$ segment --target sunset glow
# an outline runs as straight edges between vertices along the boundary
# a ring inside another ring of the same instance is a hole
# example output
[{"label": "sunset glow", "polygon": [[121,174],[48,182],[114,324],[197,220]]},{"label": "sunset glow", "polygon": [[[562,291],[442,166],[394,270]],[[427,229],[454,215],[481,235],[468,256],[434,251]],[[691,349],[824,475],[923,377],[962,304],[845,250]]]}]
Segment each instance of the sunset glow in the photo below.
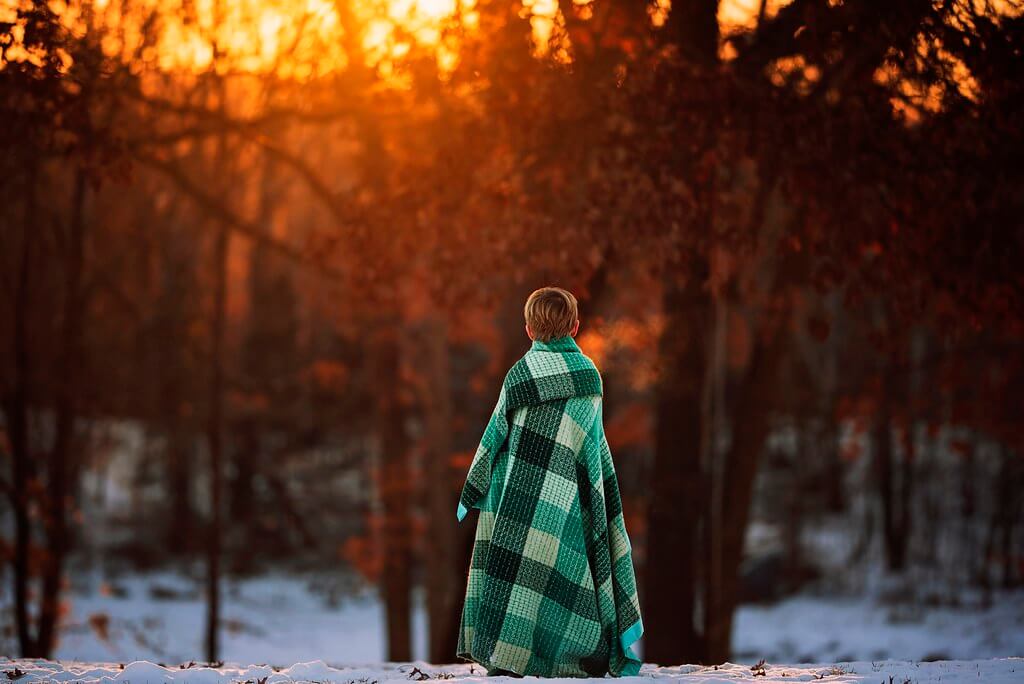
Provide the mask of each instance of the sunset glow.
[{"label": "sunset glow", "polygon": [[[303,81],[346,68],[353,59],[375,68],[392,83],[400,83],[401,63],[411,52],[433,54],[442,77],[458,64],[461,35],[476,30],[479,22],[476,0],[381,0],[339,5],[331,0],[197,0],[187,3],[168,0],[96,0],[87,12],[80,5],[54,0],[49,4],[71,30],[82,33],[87,25],[99,28],[106,53],[131,57],[162,71],[204,71],[212,68],[224,73],[274,74],[281,79]],[[557,46],[551,46],[552,37],[565,22],[557,0],[522,0],[520,13],[531,24],[535,55],[549,54],[562,63],[572,62],[572,45],[562,31]],[[717,15],[724,35],[753,27],[762,9],[762,0],[722,0]],[[938,92],[918,92],[910,82],[899,84],[903,97],[893,106],[912,115],[915,107],[933,108],[940,99]],[[971,97],[976,87],[967,68],[950,57],[949,65],[964,95]],[[671,0],[659,0],[648,10],[652,25],[662,25],[671,11]],[[772,75],[778,86],[802,65],[779,60]],[[594,16],[594,2],[574,0],[576,19],[589,22]],[[0,18],[13,21],[19,0],[0,1]],[[766,19],[775,16],[790,0],[767,0],[763,8]],[[878,82],[903,79],[899,71],[885,66],[875,75]],[[991,8],[999,14],[1014,15],[1021,9],[1009,2],[996,2]],[[800,82],[812,85],[820,75],[811,67]],[[732,58],[732,45],[722,42],[722,59]],[[17,45],[9,53],[18,56]]]},{"label": "sunset glow", "polygon": [[[139,54],[163,70],[205,70],[210,68],[257,73],[273,71],[281,78],[303,80],[345,67],[351,57],[344,49],[346,30],[356,30],[364,60],[389,71],[392,61],[404,57],[415,46],[434,50],[442,71],[454,67],[459,47],[443,37],[445,27],[456,18],[463,30],[474,30],[478,19],[474,0],[385,0],[381,2],[358,2],[351,5],[354,27],[345,27],[337,4],[328,0],[257,0],[200,0],[181,4],[160,0],[96,1],[88,18],[62,0],[50,3],[68,26],[80,31],[84,23],[107,27],[102,46],[110,54]],[[565,23],[556,0],[523,0],[521,13],[532,25],[535,53],[546,54],[555,27]],[[724,0],[718,13],[725,29],[750,25],[756,16],[760,0]],[[652,23],[661,24],[671,7],[670,0],[661,0],[651,13]],[[576,2],[579,19],[588,20],[593,13],[592,3]],[[154,40],[152,29],[147,42],[143,28],[150,17],[160,15]],[[18,0],[4,0],[0,10],[11,19]],[[767,6],[768,15],[774,14],[785,1],[773,0]],[[568,52],[562,60],[572,60]]]},{"label": "sunset glow", "polygon": [[1024,246],[1024,0],[690,0],[0,0],[0,448],[3,656],[8,684],[248,683],[473,684],[483,677],[577,677],[584,684],[640,674],[676,681],[1010,683],[1024,646]]}]

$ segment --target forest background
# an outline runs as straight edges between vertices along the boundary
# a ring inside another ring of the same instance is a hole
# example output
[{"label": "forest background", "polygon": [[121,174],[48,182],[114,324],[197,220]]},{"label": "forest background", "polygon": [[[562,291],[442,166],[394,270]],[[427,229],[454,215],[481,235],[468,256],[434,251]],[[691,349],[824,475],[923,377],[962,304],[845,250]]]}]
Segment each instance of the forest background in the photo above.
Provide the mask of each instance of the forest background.
[{"label": "forest background", "polygon": [[[9,655],[54,656],[83,585],[117,596],[118,577],[169,568],[190,578],[202,598],[205,628],[192,656],[217,661],[222,650],[226,582],[271,572],[332,577],[330,593],[370,586],[380,598],[388,660],[410,660],[416,611],[425,617],[428,661],[452,661],[472,528],[453,524],[458,489],[506,368],[526,349],[520,307],[532,288],[558,283],[582,301],[580,344],[606,375],[608,428],[636,557],[646,629],[643,654],[651,662],[720,662],[730,657],[737,606],[802,591],[855,595],[875,576],[910,606],[990,605],[1024,580],[1022,383],[1024,204],[1024,6],[1013,0],[535,0],[525,3],[490,0],[119,0],[52,2],[7,0],[0,13],[0,369],[5,633]],[[110,619],[98,609],[84,627],[109,637]]]}]

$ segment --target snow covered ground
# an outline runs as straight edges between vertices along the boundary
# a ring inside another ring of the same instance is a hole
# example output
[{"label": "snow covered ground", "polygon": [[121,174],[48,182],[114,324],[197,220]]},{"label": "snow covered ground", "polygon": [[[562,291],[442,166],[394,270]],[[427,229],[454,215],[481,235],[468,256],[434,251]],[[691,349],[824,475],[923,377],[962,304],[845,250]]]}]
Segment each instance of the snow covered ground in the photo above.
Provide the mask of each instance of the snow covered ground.
[{"label": "snow covered ground", "polygon": [[[274,576],[226,583],[221,653],[228,664],[215,669],[194,664],[202,652],[204,602],[197,583],[177,574],[130,575],[112,583],[82,576],[75,578],[56,655],[60,662],[0,659],[0,668],[11,681],[143,684],[275,684],[292,681],[325,684],[379,684],[433,679],[496,682],[471,665],[386,664],[382,605],[373,592],[328,594],[293,576]],[[646,664],[639,678],[666,678],[705,683],[745,681],[772,682],[812,681],[923,684],[930,682],[1024,682],[1024,658],[1024,632],[1024,593],[999,595],[989,610],[934,608],[921,612],[905,607],[881,606],[871,599],[844,599],[798,596],[769,606],[744,606],[738,612],[734,637],[736,664],[708,668],[693,666],[660,668]],[[414,656],[425,657],[426,628],[420,599],[414,614]],[[15,653],[8,628],[0,653]],[[764,674],[750,665],[765,658]]]},{"label": "snow covered ground", "polygon": [[827,662],[894,659],[929,660],[969,659],[1024,656],[1024,593],[999,595],[989,609],[940,606],[924,608],[910,605],[881,605],[873,598],[849,598],[797,596],[766,606],[742,606],[737,613],[733,643],[734,660],[753,662],[762,657],[778,662]]},{"label": "snow covered ground", "polygon": [[[0,659],[0,667],[10,679],[23,683],[36,682],[75,682],[83,684],[157,684],[166,682],[177,684],[280,684],[287,682],[309,682],[317,684],[383,684],[387,682],[442,680],[487,684],[511,684],[517,680],[505,677],[485,678],[479,668],[468,665],[429,665],[422,663],[364,665],[339,668],[330,667],[322,661],[302,663],[283,669],[266,666],[164,667],[144,660],[122,665]],[[622,678],[623,684],[633,684],[652,678],[707,684],[743,681],[776,682],[822,681],[839,683],[856,682],[911,684],[982,682],[989,684],[1008,684],[1021,682],[1024,677],[1024,659],[997,659],[984,661],[908,662],[857,662],[823,665],[765,665],[761,667],[733,664],[711,667],[686,666],[659,668],[646,664],[638,677]],[[576,684],[581,680],[553,679],[544,681]]]},{"label": "snow covered ground", "polygon": [[[293,576],[271,576],[224,583],[221,656],[224,661],[281,665],[323,659],[331,663],[378,662],[385,658],[384,607],[372,590],[331,599],[320,591],[311,591],[307,582]],[[137,659],[177,664],[199,659],[204,652],[205,603],[200,585],[178,574],[130,575],[111,585],[98,581],[77,581],[78,587],[72,594],[56,654],[58,659],[129,662]],[[419,600],[413,618],[414,656],[426,656],[426,629]],[[13,653],[7,647],[1,653]]]},{"label": "snow covered ground", "polygon": [[[767,606],[742,606],[737,615],[734,634],[734,661],[750,664],[764,658],[770,662],[839,662],[848,661],[980,659],[1024,656],[1024,593],[996,595],[991,609],[938,607],[922,610],[907,606],[882,605],[872,598],[839,598],[801,595]],[[227,662],[282,664],[320,660],[335,664],[383,661],[386,656],[382,605],[372,591],[329,598],[322,592],[310,592],[307,581],[291,576],[272,576],[226,583],[221,656]],[[148,575],[131,575],[112,583],[76,577],[56,655],[61,660],[126,663],[138,660],[176,664],[201,658],[205,610],[202,594],[196,583],[179,575],[161,573]],[[413,656],[426,658],[426,631],[421,597],[417,597],[413,626]],[[17,650],[9,640],[0,644],[0,653],[11,654]]]}]

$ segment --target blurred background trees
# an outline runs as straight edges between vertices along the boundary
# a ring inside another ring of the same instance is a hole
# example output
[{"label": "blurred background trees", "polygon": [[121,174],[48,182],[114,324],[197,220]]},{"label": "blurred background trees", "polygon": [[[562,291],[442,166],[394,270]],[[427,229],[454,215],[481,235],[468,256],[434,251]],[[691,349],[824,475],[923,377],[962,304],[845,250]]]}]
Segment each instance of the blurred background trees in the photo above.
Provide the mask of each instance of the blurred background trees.
[{"label": "blurred background trees", "polygon": [[609,436],[617,458],[645,605],[644,657],[653,662],[719,662],[729,657],[736,605],[793,590],[829,569],[808,541],[826,534],[842,549],[836,583],[856,586],[876,566],[944,593],[1020,585],[1024,569],[1021,389],[1024,104],[1022,7],[1014,1],[739,0],[466,2],[188,2],[140,0],[47,3],[11,0],[0,15],[0,196],[4,529],[14,633],[23,656],[52,655],[59,634],[65,579],[74,572],[202,567],[208,611],[205,658],[217,660],[222,576],[329,568],[379,588],[385,607],[389,659],[411,659],[411,605],[417,587],[425,587],[430,661],[452,660],[472,530],[453,525],[457,491],[505,370],[525,348],[519,309],[530,289],[555,282],[578,292],[584,317],[580,341],[607,375]]}]

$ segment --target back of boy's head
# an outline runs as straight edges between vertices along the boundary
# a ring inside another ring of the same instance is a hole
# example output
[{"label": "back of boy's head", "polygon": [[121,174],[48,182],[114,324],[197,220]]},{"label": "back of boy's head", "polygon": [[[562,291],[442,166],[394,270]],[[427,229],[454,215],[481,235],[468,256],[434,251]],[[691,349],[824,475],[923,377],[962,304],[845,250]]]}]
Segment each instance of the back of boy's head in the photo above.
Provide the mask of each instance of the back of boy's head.
[{"label": "back of boy's head", "polygon": [[527,299],[524,309],[526,323],[534,339],[543,342],[570,335],[578,318],[578,307],[576,298],[567,290],[556,287],[544,287],[534,291]]}]

